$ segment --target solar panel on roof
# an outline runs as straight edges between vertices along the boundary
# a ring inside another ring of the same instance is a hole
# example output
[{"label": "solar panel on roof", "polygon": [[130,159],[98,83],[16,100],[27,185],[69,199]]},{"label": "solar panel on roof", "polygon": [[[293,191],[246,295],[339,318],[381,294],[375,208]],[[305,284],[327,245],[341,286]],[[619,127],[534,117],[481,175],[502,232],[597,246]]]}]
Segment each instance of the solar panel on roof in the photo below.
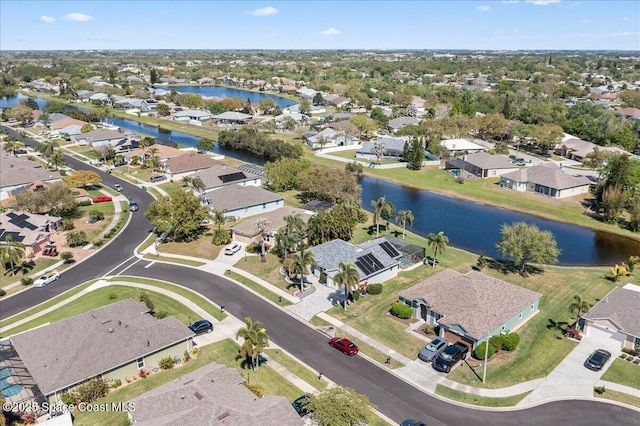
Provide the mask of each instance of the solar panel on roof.
[{"label": "solar panel on roof", "polygon": [[0,241],[6,241],[7,236],[9,236],[12,238],[13,242],[21,242],[23,241],[25,237],[20,235],[18,232],[14,232],[10,231],[9,232],[5,232],[1,234],[0,235]]},{"label": "solar panel on roof", "polygon": [[370,275],[384,268],[381,262],[373,255],[373,254],[369,253],[365,255],[358,258],[355,263],[366,275]]},{"label": "solar panel on roof", "polygon": [[246,175],[244,173],[240,172],[235,172],[237,173],[233,173],[219,176],[220,180],[224,183],[227,183],[241,180],[246,179]]},{"label": "solar panel on roof", "polygon": [[18,216],[18,215],[13,212],[9,212],[8,214],[7,212],[7,218],[8,216],[11,220],[12,219]]},{"label": "solar panel on roof", "polygon": [[380,246],[389,256],[393,258],[399,256],[400,256],[400,254],[390,243],[385,241],[380,244]]}]

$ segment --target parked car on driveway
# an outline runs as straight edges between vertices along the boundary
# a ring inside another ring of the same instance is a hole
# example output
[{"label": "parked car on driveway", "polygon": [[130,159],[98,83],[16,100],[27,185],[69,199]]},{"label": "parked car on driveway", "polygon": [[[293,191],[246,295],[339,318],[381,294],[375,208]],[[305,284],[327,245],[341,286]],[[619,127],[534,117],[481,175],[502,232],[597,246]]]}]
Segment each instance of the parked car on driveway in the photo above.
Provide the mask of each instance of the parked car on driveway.
[{"label": "parked car on driveway", "polygon": [[611,357],[611,353],[603,349],[598,349],[590,355],[590,357],[586,360],[585,365],[588,369],[595,371],[600,371],[608,361]]},{"label": "parked car on driveway", "polygon": [[225,255],[232,255],[239,251],[241,248],[241,246],[237,243],[232,243],[226,247],[224,251]]},{"label": "parked car on driveway", "polygon": [[457,363],[465,358],[468,352],[469,348],[465,345],[457,341],[456,343],[447,347],[439,356],[435,358],[432,364],[435,369],[441,371],[448,373]]},{"label": "parked car on driveway", "polygon": [[189,328],[197,335],[205,333],[209,333],[213,331],[213,325],[210,321],[206,320],[199,320],[190,325]]},{"label": "parked car on driveway", "polygon": [[33,284],[34,287],[44,287],[47,285],[60,278],[60,273],[56,271],[55,271],[48,275],[44,275],[34,281]]},{"label": "parked car on driveway", "polygon": [[426,362],[430,362],[442,353],[448,345],[449,343],[447,340],[441,337],[437,337],[429,343],[422,349],[420,351],[418,355],[419,359]]},{"label": "parked car on driveway", "polygon": [[359,350],[357,346],[348,339],[344,338],[336,338],[329,339],[329,344],[342,352],[347,355],[352,356],[357,354]]}]

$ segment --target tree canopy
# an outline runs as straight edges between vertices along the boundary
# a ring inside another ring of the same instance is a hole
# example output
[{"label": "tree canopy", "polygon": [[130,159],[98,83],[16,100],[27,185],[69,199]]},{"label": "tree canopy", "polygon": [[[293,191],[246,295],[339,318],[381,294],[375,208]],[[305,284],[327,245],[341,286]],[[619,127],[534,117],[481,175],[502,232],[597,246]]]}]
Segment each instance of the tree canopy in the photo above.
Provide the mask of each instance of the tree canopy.
[{"label": "tree canopy", "polygon": [[101,178],[99,174],[91,170],[77,170],[66,176],[64,180],[69,186],[74,187],[84,187],[90,185],[97,185],[101,183]]},{"label": "tree canopy", "polygon": [[356,176],[346,170],[324,165],[319,165],[306,169],[299,174],[300,183],[299,188],[302,192],[303,199],[318,199],[329,202],[339,202],[349,198],[359,199],[361,188],[358,184]]},{"label": "tree canopy", "polygon": [[189,192],[181,191],[175,191],[171,195],[155,201],[151,203],[145,215],[156,228],[158,232],[168,232],[169,237],[179,242],[186,242],[191,241],[197,237],[203,230],[201,223],[203,220],[208,219],[208,213],[206,207],[202,206],[198,197]]},{"label": "tree canopy", "polygon": [[521,273],[524,273],[526,265],[533,262],[538,263],[556,263],[561,252],[553,235],[550,231],[542,231],[535,225],[529,225],[524,222],[518,222],[511,225],[503,224],[501,228],[501,240],[498,242],[497,247],[503,255],[512,259],[519,268]]},{"label": "tree canopy", "polygon": [[283,157],[271,162],[267,162],[264,167],[265,171],[265,186],[274,191],[278,192],[290,190],[299,188],[300,182],[300,174],[311,167],[310,161],[306,159],[298,159]]},{"label": "tree canopy", "polygon": [[373,419],[373,409],[375,408],[370,402],[367,396],[356,393],[354,389],[338,386],[337,387],[327,388],[310,399],[305,407],[313,413],[313,419],[322,426],[351,426],[361,424],[369,424]]}]

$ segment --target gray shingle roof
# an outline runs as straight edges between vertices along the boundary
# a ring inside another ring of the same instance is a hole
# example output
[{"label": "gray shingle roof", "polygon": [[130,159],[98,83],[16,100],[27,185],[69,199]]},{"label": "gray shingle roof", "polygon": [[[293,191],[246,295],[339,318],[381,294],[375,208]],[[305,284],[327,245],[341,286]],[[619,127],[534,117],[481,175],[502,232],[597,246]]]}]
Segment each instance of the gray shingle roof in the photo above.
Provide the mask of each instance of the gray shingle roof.
[{"label": "gray shingle roof", "polygon": [[398,129],[406,126],[419,124],[419,120],[413,117],[398,117],[400,118],[393,119],[388,122],[388,127],[394,129]]},{"label": "gray shingle roof", "polygon": [[559,167],[552,163],[548,163],[525,168],[502,175],[502,178],[509,179],[518,182],[528,182],[560,190],[582,186],[591,184],[589,179],[583,176],[578,177],[569,175],[563,172]]},{"label": "gray shingle roof", "polygon": [[28,184],[38,180],[45,182],[55,181],[62,179],[58,171],[51,171],[42,167],[41,163],[37,161],[31,161],[26,159],[13,157],[0,156],[0,188],[23,184]]},{"label": "gray shingle roof", "polygon": [[[251,181],[256,179],[260,179],[260,176],[231,167],[226,166],[221,163],[197,172],[192,176],[196,177],[200,177],[206,189],[212,188],[229,184],[238,184],[242,182]],[[244,177],[238,176],[238,179],[231,182],[223,182],[220,176],[230,175],[237,173],[242,173]]]},{"label": "gray shingle roof", "polygon": [[438,322],[450,326],[458,324],[472,337],[479,339],[486,335],[488,331],[492,331],[498,328],[508,320],[540,298],[541,294],[474,271],[464,274],[447,269],[423,281],[404,291],[400,292],[400,296],[408,300],[424,299],[433,310],[444,316]]},{"label": "gray shingle roof", "polygon": [[372,274],[368,274],[355,264],[357,259],[368,254],[372,254],[382,265],[384,270],[394,265],[398,264],[398,260],[389,256],[379,245],[387,240],[382,238],[367,241],[357,245],[338,239],[309,248],[313,254],[318,266],[328,272],[339,270],[339,263],[354,263],[362,281],[370,276],[377,274],[379,270]]},{"label": "gray shingle roof", "polygon": [[74,136],[74,140],[85,140],[89,143],[91,143],[108,140],[120,139],[124,139],[125,135],[116,130],[106,129],[98,129],[93,131]]},{"label": "gray shingle roof", "polygon": [[640,338],[640,291],[623,288],[614,288],[611,292],[592,307],[583,317],[590,320],[605,319],[609,319],[619,327],[626,333]]},{"label": "gray shingle roof", "polygon": [[174,317],[169,317],[158,320],[151,316],[145,304],[127,299],[57,322],[13,336],[10,340],[43,394],[47,395],[133,361],[141,357],[192,337],[194,333]]},{"label": "gray shingle roof", "polygon": [[397,138],[381,138],[376,140],[364,142],[361,149],[358,150],[357,153],[366,154],[373,154],[373,149],[376,144],[382,144],[386,152],[392,151],[396,151],[403,152],[406,140]]},{"label": "gray shingle roof", "polygon": [[247,114],[232,111],[228,111],[221,114],[215,115],[212,118],[215,120],[230,120],[243,121],[248,120],[252,118],[252,116]]},{"label": "gray shingle roof", "polygon": [[279,200],[283,200],[283,197],[260,187],[233,185],[229,185],[207,193],[207,196],[211,201],[213,207],[219,210],[233,211]]},{"label": "gray shingle roof", "polygon": [[494,155],[484,152],[480,152],[467,155],[463,158],[463,161],[478,167],[485,170],[492,169],[512,169],[517,167],[506,157],[502,155]]},{"label": "gray shingle roof", "polygon": [[215,363],[211,363],[131,400],[135,405],[135,410],[128,411],[136,425],[143,426],[186,425],[222,425],[229,426],[252,425],[275,426],[303,426],[302,421],[286,397],[269,395],[258,399],[251,391],[242,384],[244,379],[237,370]]}]

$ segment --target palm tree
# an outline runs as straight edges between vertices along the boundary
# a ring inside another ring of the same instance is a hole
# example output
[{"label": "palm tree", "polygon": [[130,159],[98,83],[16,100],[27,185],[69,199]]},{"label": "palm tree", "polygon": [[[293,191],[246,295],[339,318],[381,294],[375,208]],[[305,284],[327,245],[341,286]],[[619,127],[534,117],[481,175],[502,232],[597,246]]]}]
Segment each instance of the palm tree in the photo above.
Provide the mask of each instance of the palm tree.
[{"label": "palm tree", "polygon": [[624,264],[619,265],[617,263],[615,266],[610,269],[611,273],[612,279],[617,282],[623,276],[627,275],[628,271]]},{"label": "palm tree", "polygon": [[151,137],[147,136],[142,139],[139,143],[139,147],[142,148],[143,152],[143,157],[147,158],[146,157],[146,149],[154,144],[154,139]]},{"label": "palm tree", "polygon": [[628,260],[625,264],[629,274],[633,273],[634,270],[636,265],[640,264],[640,257],[638,256],[630,256]]},{"label": "palm tree", "polygon": [[217,226],[218,231],[219,230],[221,229],[221,225],[225,223],[227,219],[227,215],[226,217],[225,214],[227,210],[222,210],[216,209],[214,208],[211,212],[210,214],[213,221]]},{"label": "palm tree", "polygon": [[3,144],[3,150],[8,153],[10,153],[15,156],[15,151],[21,147],[22,145],[23,144],[16,140],[7,139]]},{"label": "palm tree", "polygon": [[302,245],[300,252],[295,254],[293,258],[293,262],[294,268],[296,272],[300,273],[300,291],[303,291],[304,276],[308,273],[308,266],[317,265],[316,261],[313,256],[313,253],[309,251],[305,251],[305,247]]},{"label": "palm tree", "polygon": [[190,186],[196,192],[203,192],[206,187],[201,178],[202,177],[196,176],[185,176],[182,180],[183,186]]},{"label": "palm tree", "polygon": [[59,170],[59,167],[65,165],[64,154],[60,151],[62,150],[56,149],[58,150],[54,150],[49,158],[48,163],[48,167],[53,166],[55,166],[55,171]]},{"label": "palm tree", "polygon": [[582,300],[580,296],[578,295],[574,295],[574,300],[569,306],[569,311],[572,313],[576,312],[576,318],[580,318],[581,314],[589,310],[590,306],[586,301]]},{"label": "palm tree", "polygon": [[360,276],[358,271],[353,263],[346,263],[339,262],[339,272],[333,277],[333,281],[337,284],[339,288],[344,287],[345,296],[343,308],[346,312],[347,306],[348,298],[351,291],[356,289],[360,281]]},{"label": "palm tree", "polygon": [[245,317],[245,327],[239,329],[236,335],[236,339],[241,336],[244,340],[244,342],[240,349],[240,356],[251,360],[252,369],[257,372],[259,366],[258,359],[259,354],[266,348],[269,347],[268,336],[265,328],[260,321],[253,322],[250,317]]},{"label": "palm tree", "polygon": [[10,268],[13,276],[15,273],[15,268],[16,264],[20,263],[23,258],[25,254],[25,249],[23,244],[18,242],[14,242],[11,235],[6,235],[4,244],[0,244],[0,257],[3,265],[10,264]]},{"label": "palm tree", "polygon": [[261,218],[256,221],[256,228],[260,231],[261,245],[261,262],[267,262],[265,257],[266,253],[265,247],[266,239],[266,231],[270,225],[270,221],[265,218]]},{"label": "palm tree", "polygon": [[411,210],[401,210],[396,218],[397,222],[402,226],[403,230],[403,240],[405,237],[405,227],[408,222],[410,228],[412,225],[414,220],[414,216]]},{"label": "palm tree", "polygon": [[433,262],[432,267],[436,267],[435,266],[437,259],[438,252],[443,253],[445,252],[447,245],[449,241],[448,237],[445,236],[443,231],[441,231],[437,234],[429,233],[427,238],[428,240],[428,246],[433,247],[434,253]]},{"label": "palm tree", "polygon": [[41,153],[46,157],[50,157],[53,153],[59,146],[58,142],[51,140],[52,141],[47,141],[39,143],[36,147],[36,151],[40,152]]},{"label": "palm tree", "polygon": [[379,235],[379,222],[381,217],[386,216],[392,216],[395,211],[395,208],[391,202],[386,201],[386,197],[384,196],[376,200],[371,200],[371,205],[374,209],[374,223],[376,226],[376,235]]},{"label": "palm tree", "polygon": [[288,248],[295,251],[300,243],[305,239],[307,230],[307,225],[299,214],[294,215],[289,215],[285,217],[285,223],[284,232],[287,237],[286,241],[293,243]]}]

